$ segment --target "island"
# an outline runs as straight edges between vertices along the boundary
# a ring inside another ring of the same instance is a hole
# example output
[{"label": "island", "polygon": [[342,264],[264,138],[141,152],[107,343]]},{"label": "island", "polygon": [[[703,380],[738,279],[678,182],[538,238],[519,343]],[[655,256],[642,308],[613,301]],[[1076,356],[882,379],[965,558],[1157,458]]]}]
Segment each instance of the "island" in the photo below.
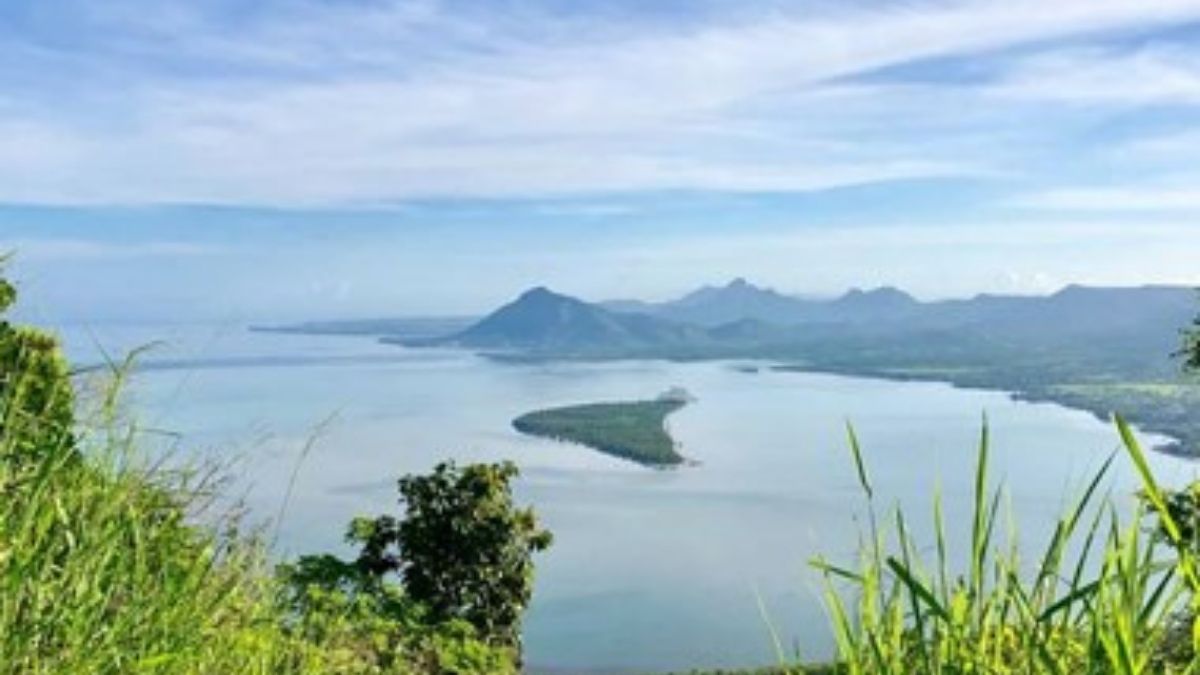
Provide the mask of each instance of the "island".
[{"label": "island", "polygon": [[521,416],[513,421],[513,427],[520,432],[533,436],[577,443],[609,455],[628,460],[653,468],[665,468],[677,466],[686,462],[666,427],[666,418],[692,401],[693,397],[681,388],[673,388],[655,399],[625,402],[609,402],[578,405],[539,410]]}]

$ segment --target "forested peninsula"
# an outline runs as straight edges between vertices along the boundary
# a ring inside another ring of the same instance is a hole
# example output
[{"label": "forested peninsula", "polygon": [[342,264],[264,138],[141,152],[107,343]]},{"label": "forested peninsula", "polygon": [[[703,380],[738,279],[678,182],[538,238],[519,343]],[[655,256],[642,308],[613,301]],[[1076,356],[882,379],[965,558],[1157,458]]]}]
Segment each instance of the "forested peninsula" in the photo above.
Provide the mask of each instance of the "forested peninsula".
[{"label": "forested peninsula", "polygon": [[595,403],[552,408],[531,412],[515,419],[512,424],[515,429],[528,435],[577,443],[606,454],[655,468],[673,467],[684,463],[686,459],[678,451],[678,445],[665,426],[667,417],[685,406],[690,400],[689,396],[669,393],[652,400]]}]

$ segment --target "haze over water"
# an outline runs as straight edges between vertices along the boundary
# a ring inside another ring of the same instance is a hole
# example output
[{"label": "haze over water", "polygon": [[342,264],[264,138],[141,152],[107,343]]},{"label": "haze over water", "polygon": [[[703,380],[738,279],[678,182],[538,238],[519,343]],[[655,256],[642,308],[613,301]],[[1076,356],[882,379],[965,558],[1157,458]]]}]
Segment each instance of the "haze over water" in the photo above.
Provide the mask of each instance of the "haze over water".
[{"label": "haze over water", "polygon": [[[147,427],[180,433],[180,448],[234,464],[236,484],[255,520],[274,519],[283,505],[293,471],[309,438],[316,443],[301,463],[276,536],[279,556],[345,548],[340,538],[351,516],[397,510],[395,479],[450,458],[463,462],[511,459],[522,467],[519,499],[533,505],[557,538],[551,550],[538,558],[537,593],[526,623],[528,661],[540,667],[674,669],[771,663],[774,655],[758,597],[785,643],[810,658],[826,657],[831,647],[819,596],[821,584],[807,563],[817,553],[839,562],[852,562],[865,507],[848,452],[844,423],[852,420],[862,441],[882,512],[902,502],[922,542],[932,544],[927,525],[939,482],[951,533],[969,528],[970,488],[983,413],[991,420],[995,478],[1006,483],[1023,541],[1037,550],[1062,507],[1118,445],[1114,430],[1087,414],[1053,405],[1012,402],[1004,393],[959,390],[937,383],[907,383],[741,368],[730,362],[681,363],[637,361],[607,363],[501,364],[462,351],[402,349],[369,339],[252,333],[239,326],[147,325],[134,328],[67,330],[68,344],[77,360],[94,360],[97,343],[115,353],[158,338],[168,341],[145,359],[182,361],[138,373],[129,394],[129,407]],[[690,390],[699,400],[668,419],[672,433],[697,466],[667,471],[650,470],[576,446],[520,436],[509,424],[521,412],[562,404],[647,398],[677,384]],[[1180,485],[1195,473],[1195,464],[1155,453],[1152,461],[1163,480]],[[1122,456],[1111,484],[1115,499],[1127,500],[1134,484]]]}]

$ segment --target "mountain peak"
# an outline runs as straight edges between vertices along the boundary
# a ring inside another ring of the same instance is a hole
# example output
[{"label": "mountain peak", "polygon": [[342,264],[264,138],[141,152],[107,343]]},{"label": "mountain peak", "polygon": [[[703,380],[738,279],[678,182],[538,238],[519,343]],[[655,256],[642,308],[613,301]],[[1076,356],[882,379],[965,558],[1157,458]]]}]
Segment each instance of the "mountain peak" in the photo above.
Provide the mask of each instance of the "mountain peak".
[{"label": "mountain peak", "polygon": [[525,291],[519,296],[518,300],[527,300],[562,297],[555,293],[545,286],[538,285],[540,286],[533,287]]},{"label": "mountain peak", "polygon": [[473,325],[448,339],[451,344],[483,348],[519,348],[537,350],[577,351],[623,349],[649,349],[665,344],[683,343],[697,332],[660,319],[644,315],[612,313],[599,306],[538,286],[524,291],[518,298],[494,311]]},{"label": "mountain peak", "polygon": [[915,298],[906,292],[893,286],[882,286],[867,290],[856,287],[850,289],[838,299],[855,301],[866,300],[894,302],[907,304],[916,302]]},{"label": "mountain peak", "polygon": [[549,307],[569,305],[584,305],[584,302],[573,297],[558,293],[545,286],[536,286],[525,291],[508,306],[517,307]]}]

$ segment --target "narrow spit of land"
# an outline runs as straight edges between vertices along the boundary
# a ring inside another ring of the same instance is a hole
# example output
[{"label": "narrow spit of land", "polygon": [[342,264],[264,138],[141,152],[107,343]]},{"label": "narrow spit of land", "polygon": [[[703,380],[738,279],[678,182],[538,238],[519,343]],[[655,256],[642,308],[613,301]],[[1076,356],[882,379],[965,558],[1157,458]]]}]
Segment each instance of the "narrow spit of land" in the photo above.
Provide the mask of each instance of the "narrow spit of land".
[{"label": "narrow spit of land", "polygon": [[687,461],[678,451],[677,445],[665,427],[666,418],[689,402],[688,396],[664,396],[651,400],[596,403],[539,410],[521,416],[513,421],[514,428],[523,433],[534,436],[578,443],[606,454],[636,462],[649,467],[662,468],[677,466]]}]

